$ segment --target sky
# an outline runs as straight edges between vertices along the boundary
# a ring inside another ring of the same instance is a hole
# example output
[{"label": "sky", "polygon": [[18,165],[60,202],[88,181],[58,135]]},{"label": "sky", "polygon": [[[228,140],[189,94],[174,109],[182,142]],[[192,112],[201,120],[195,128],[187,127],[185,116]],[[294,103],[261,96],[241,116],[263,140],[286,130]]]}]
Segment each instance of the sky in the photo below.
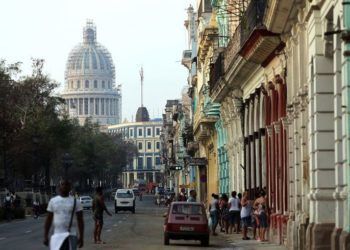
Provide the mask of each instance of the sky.
[{"label": "sky", "polygon": [[140,80],[139,71],[142,65],[144,72],[144,104],[148,109],[151,118],[160,117],[164,111],[166,100],[179,98],[183,87],[187,84],[187,70],[181,63],[182,51],[188,49],[187,35],[184,23],[187,17],[186,9],[191,5],[196,7],[196,0],[9,0],[2,0],[0,10],[0,59],[5,59],[8,63],[23,62],[22,69],[24,74],[30,74],[31,58],[40,58],[45,60],[45,71],[49,76],[60,84],[58,92],[63,89],[65,67],[69,52],[78,43],[82,42],[83,28],[88,18],[93,20],[97,30],[97,41],[106,47],[112,56],[116,71],[116,85],[122,84],[123,103],[122,116],[130,121],[135,118],[135,113],[140,104]]}]

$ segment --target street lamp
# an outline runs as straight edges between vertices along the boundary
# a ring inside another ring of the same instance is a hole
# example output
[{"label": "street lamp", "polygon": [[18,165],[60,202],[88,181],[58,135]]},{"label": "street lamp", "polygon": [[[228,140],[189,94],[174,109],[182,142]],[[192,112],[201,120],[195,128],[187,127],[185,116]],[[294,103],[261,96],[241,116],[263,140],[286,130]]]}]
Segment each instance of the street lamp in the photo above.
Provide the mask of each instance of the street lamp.
[{"label": "street lamp", "polygon": [[73,161],[73,160],[70,154],[66,152],[66,153],[63,154],[62,161],[64,169],[64,176],[66,180],[68,177],[68,168],[72,165]]}]

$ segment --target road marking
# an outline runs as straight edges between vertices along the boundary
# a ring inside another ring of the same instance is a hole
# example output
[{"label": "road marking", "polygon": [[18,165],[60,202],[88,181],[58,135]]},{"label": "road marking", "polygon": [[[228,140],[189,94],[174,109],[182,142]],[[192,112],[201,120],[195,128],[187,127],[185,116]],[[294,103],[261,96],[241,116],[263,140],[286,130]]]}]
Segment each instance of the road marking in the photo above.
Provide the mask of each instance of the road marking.
[{"label": "road marking", "polygon": [[28,233],[32,232],[32,230],[27,230],[25,233],[27,234]]},{"label": "road marking", "polygon": [[113,230],[109,229],[107,230],[105,231],[107,232],[111,232]]},{"label": "road marking", "polygon": [[6,237],[0,237],[0,240],[2,240],[6,239]]}]

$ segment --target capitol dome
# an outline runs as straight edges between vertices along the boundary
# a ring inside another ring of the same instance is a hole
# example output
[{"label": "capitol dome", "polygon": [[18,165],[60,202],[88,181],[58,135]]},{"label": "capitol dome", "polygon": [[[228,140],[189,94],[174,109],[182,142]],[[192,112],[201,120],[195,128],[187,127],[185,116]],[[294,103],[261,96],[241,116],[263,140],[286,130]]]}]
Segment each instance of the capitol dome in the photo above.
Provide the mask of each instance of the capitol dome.
[{"label": "capitol dome", "polygon": [[97,122],[101,125],[118,124],[121,120],[121,86],[115,86],[115,70],[111,55],[106,48],[97,42],[96,35],[96,26],[89,20],[83,30],[83,42],[74,47],[69,54],[66,66],[65,79],[65,88],[61,96],[66,100],[68,113],[72,117],[77,117],[80,123],[83,124],[87,118],[91,118],[93,122]]}]

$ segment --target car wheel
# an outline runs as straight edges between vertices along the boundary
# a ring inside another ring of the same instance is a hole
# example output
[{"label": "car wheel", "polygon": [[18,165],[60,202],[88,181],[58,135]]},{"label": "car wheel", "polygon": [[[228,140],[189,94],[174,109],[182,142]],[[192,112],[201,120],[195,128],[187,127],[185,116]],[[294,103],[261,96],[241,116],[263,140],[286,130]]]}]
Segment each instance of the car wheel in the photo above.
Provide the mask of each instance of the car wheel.
[{"label": "car wheel", "polygon": [[165,232],[164,234],[164,245],[169,245],[170,241],[169,237]]},{"label": "car wheel", "polygon": [[204,237],[206,238],[201,239],[201,245],[204,246],[209,246],[209,237]]}]

